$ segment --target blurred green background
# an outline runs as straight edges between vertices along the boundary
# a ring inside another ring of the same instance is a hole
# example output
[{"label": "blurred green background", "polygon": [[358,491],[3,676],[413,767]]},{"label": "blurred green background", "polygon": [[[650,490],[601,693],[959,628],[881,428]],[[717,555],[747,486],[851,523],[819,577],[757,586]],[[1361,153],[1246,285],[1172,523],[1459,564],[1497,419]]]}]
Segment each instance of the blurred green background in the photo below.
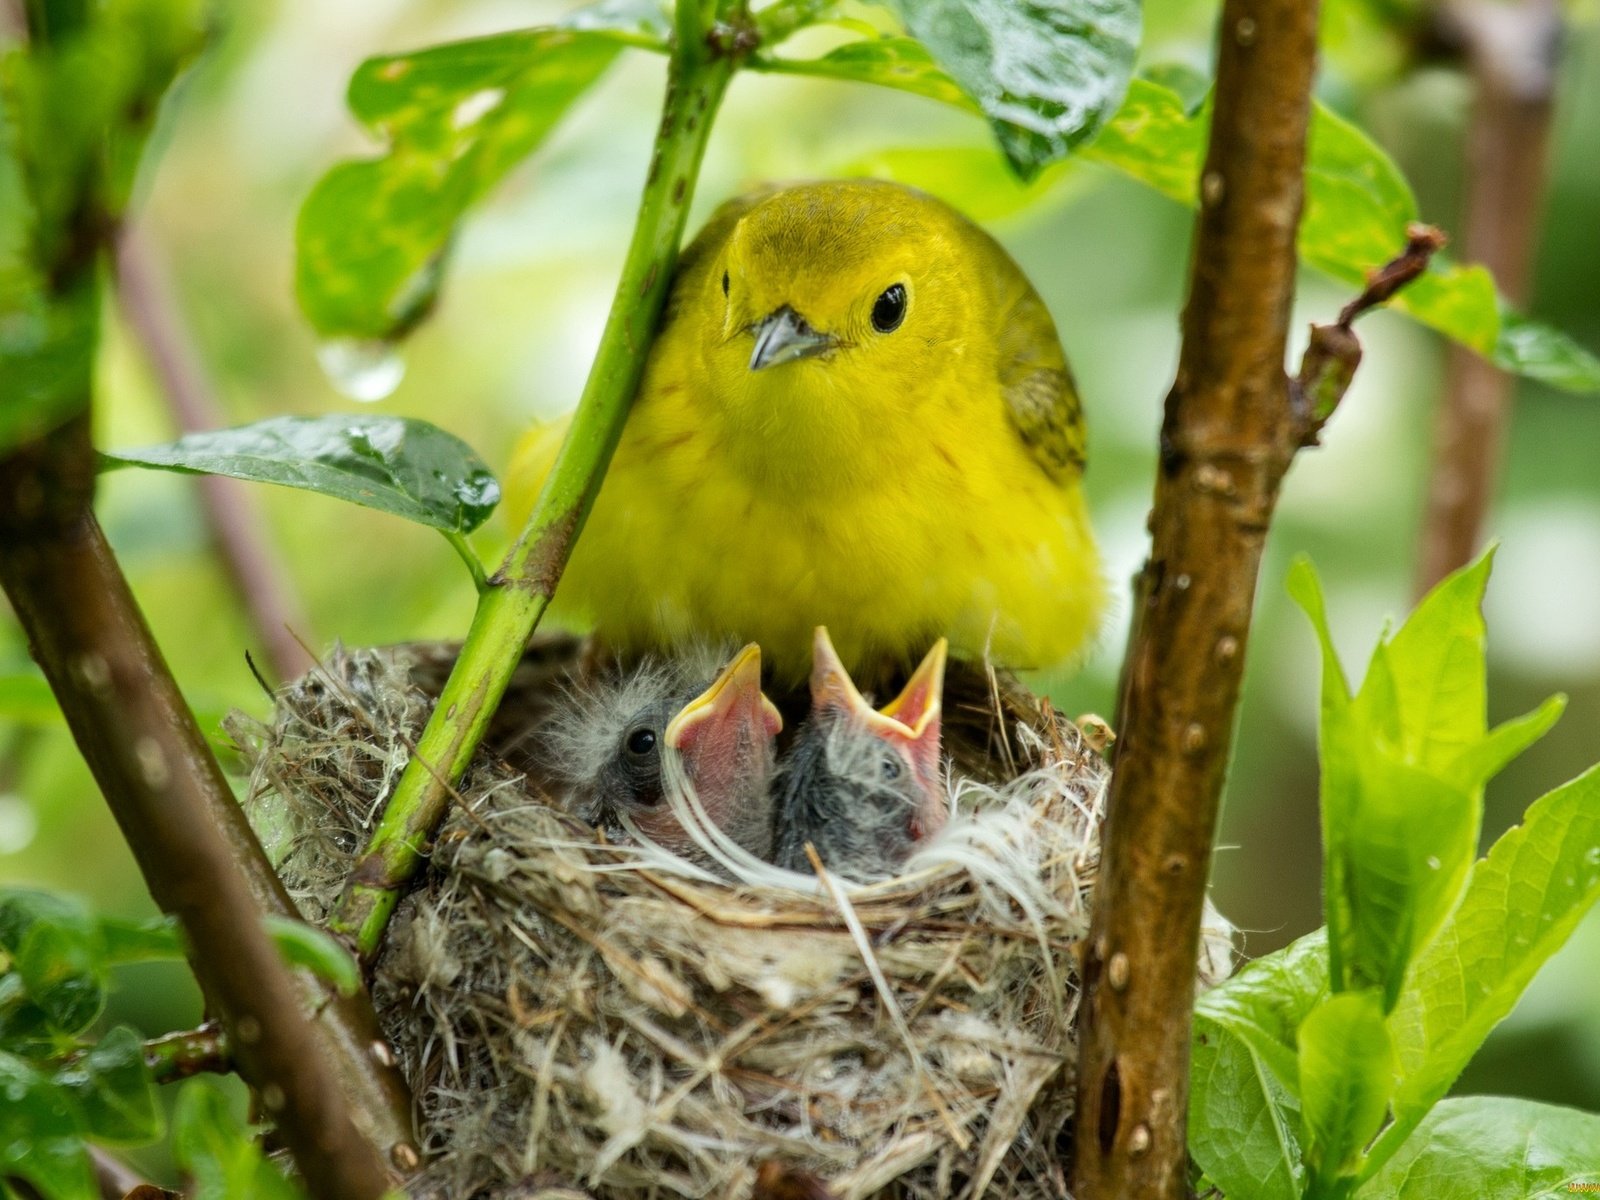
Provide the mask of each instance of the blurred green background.
[{"label": "blurred green background", "polygon": [[[214,45],[169,102],[142,189],[140,233],[166,269],[230,422],[359,408],[330,384],[292,299],[292,237],[298,204],[335,158],[372,150],[342,111],[343,84],[364,56],[534,23],[565,8],[557,3],[248,0],[230,5]],[[929,101],[855,85],[741,75],[713,140],[696,205],[701,214],[750,183],[767,179],[892,170],[938,191],[992,225],[1049,300],[1087,402],[1092,438],[1088,487],[1111,573],[1123,593],[1141,558],[1162,399],[1173,375],[1191,215],[1101,167],[1075,164],[1028,193],[1002,179],[982,124]],[[1281,586],[1290,557],[1307,551],[1325,576],[1337,642],[1356,673],[1384,623],[1408,609],[1433,410],[1441,387],[1441,341],[1401,318],[1380,312],[1361,326],[1368,357],[1322,448],[1296,463],[1269,546],[1215,874],[1215,896],[1258,955],[1319,923],[1314,640]],[[428,418],[465,438],[498,470],[520,430],[576,400],[620,264],[660,99],[662,60],[632,52],[465,229],[438,312],[407,347],[405,380],[375,411]],[[1485,840],[1505,830],[1533,798],[1600,759],[1600,403],[1522,384],[1492,533],[1503,541],[1490,591],[1491,722],[1523,711],[1558,689],[1572,701],[1556,731],[1491,785]],[[461,635],[472,612],[473,588],[455,555],[434,532],[301,492],[252,492],[308,621],[297,633],[312,647]],[[185,692],[207,722],[234,705],[261,714],[268,706],[244,659],[255,640],[211,553],[190,478],[122,471],[104,479],[99,512]],[[0,882],[62,887],[118,912],[151,907],[128,853],[59,720],[43,708],[36,721],[0,728]],[[1600,29],[1576,26],[1566,48],[1531,312],[1600,349]],[[1600,919],[1592,918],[1545,972],[1458,1087],[1600,1108]],[[1468,85],[1444,69],[1385,79],[1383,45],[1358,38],[1324,68],[1322,97],[1370,130],[1403,164],[1429,221],[1458,227]],[[137,445],[173,437],[172,418],[141,350],[109,310],[97,418],[102,445]],[[1145,64],[1206,68],[1213,4],[1160,0],[1147,4]],[[112,1016],[157,1032],[195,1019],[197,1000],[179,971],[149,966],[127,976]],[[1062,708],[1108,715],[1126,624],[1125,598],[1090,664],[1075,678],[1044,681]],[[1328,319],[1348,296],[1308,273],[1296,320]],[[0,611],[0,677],[27,669],[25,650],[9,616]],[[493,522],[474,539],[486,560],[497,556],[506,532]]]}]

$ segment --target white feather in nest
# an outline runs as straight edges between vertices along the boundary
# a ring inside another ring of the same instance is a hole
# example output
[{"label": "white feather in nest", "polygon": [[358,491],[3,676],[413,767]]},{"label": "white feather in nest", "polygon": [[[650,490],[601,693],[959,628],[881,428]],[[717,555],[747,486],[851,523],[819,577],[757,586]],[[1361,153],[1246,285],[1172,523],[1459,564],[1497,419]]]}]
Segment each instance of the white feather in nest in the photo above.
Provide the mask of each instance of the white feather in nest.
[{"label": "white feather in nest", "polygon": [[[1071,1136],[1075,946],[1087,930],[1106,769],[1068,724],[1019,737],[1029,769],[1002,786],[947,779],[952,820],[894,876],[869,882],[785,870],[759,859],[720,829],[670,756],[665,797],[700,861],[693,863],[644,840],[614,845],[527,792],[505,766],[483,757],[458,787],[465,805],[442,829],[428,874],[398,914],[373,982],[381,1018],[420,1100],[428,1161],[414,1195],[507,1197],[563,1187],[604,1199],[749,1195],[761,1163],[775,1159],[816,1175],[841,1200],[885,1194],[915,1200],[986,1196],[1025,1200],[1065,1196],[1057,1139]],[[329,677],[361,678],[362,685],[289,688],[271,726],[235,729],[252,764],[251,813],[274,813],[284,874],[312,918],[323,917],[391,776],[379,764],[415,735],[428,708],[411,692],[403,664],[355,653],[330,663]],[[1224,922],[1211,911],[1202,985],[1226,974],[1232,959]],[[587,748],[558,721],[550,744],[581,768]],[[704,663],[633,681],[647,694],[708,668]],[[593,722],[592,699],[576,692],[570,710]]]}]

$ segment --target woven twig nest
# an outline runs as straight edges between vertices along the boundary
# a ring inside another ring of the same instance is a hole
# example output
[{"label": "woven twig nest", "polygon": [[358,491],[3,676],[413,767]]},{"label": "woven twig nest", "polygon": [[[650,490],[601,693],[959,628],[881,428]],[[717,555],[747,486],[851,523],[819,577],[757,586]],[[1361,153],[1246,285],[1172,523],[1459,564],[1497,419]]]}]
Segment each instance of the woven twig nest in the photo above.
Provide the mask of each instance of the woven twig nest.
[{"label": "woven twig nest", "polygon": [[[995,764],[1003,782],[955,781],[957,818],[894,879],[868,886],[812,880],[793,887],[720,880],[649,847],[608,845],[584,824],[544,803],[542,789],[517,766],[485,752],[468,772],[420,887],[401,905],[373,979],[379,1016],[417,1095],[427,1164],[412,1194],[445,1196],[750,1197],[759,1171],[819,1180],[836,1197],[1066,1197],[1062,1152],[1070,1138],[1078,941],[1086,934],[1106,768],[1075,727],[1007,682],[972,673],[972,702],[945,698],[953,761]],[[334,653],[329,662],[280,694],[271,725],[236,719],[230,726],[252,769],[248,808],[307,918],[322,921],[428,713],[439,654],[418,648]],[[575,648],[557,642],[530,657],[530,678],[508,704],[496,744],[516,748],[516,716],[562,698],[553,678]],[[1218,917],[1201,983],[1228,971],[1227,928]]]}]

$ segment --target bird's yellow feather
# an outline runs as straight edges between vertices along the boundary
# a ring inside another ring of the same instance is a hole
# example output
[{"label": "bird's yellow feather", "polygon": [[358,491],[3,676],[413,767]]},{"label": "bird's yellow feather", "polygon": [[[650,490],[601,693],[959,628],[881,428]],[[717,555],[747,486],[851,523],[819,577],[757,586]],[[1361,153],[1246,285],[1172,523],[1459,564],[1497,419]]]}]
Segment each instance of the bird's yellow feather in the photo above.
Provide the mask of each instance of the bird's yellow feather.
[{"label": "bird's yellow feather", "polygon": [[[554,614],[569,623],[589,622],[620,648],[662,648],[693,638],[756,640],[782,676],[799,679],[808,670],[812,629],[827,625],[846,664],[914,662],[937,636],[948,635],[954,649],[1020,667],[1054,665],[1078,653],[1096,629],[1105,591],[1080,486],[1083,446],[1081,413],[1053,326],[1038,296],[999,245],[941,202],[894,184],[837,180],[768,190],[725,205],[685,251],[637,399],[595,507],[558,590]],[[554,459],[564,422],[525,436],[508,473],[507,510],[521,523]],[[756,330],[784,309],[818,342],[801,357],[751,369]],[[906,290],[903,319],[888,333],[875,326],[875,304],[896,283]]]}]

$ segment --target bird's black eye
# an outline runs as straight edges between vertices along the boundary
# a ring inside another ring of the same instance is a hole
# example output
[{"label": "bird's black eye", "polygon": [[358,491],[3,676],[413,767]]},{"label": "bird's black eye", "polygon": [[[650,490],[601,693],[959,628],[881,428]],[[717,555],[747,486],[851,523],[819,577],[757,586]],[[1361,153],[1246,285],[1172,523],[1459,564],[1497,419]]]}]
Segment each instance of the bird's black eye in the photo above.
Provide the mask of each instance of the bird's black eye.
[{"label": "bird's black eye", "polygon": [[657,736],[653,729],[642,726],[636,728],[629,732],[626,738],[625,745],[629,754],[636,757],[643,757],[649,755],[655,750],[657,742]]},{"label": "bird's black eye", "polygon": [[888,754],[880,761],[880,774],[883,781],[890,782],[897,780],[902,774],[902,763],[896,755]]},{"label": "bird's black eye", "polygon": [[721,286],[724,296],[728,296],[730,288],[730,279],[728,271],[724,271],[721,281]]},{"label": "bird's black eye", "polygon": [[881,293],[874,304],[871,316],[873,326],[879,333],[889,333],[898,328],[904,320],[907,304],[907,296],[905,286],[898,283],[891,286]]}]

